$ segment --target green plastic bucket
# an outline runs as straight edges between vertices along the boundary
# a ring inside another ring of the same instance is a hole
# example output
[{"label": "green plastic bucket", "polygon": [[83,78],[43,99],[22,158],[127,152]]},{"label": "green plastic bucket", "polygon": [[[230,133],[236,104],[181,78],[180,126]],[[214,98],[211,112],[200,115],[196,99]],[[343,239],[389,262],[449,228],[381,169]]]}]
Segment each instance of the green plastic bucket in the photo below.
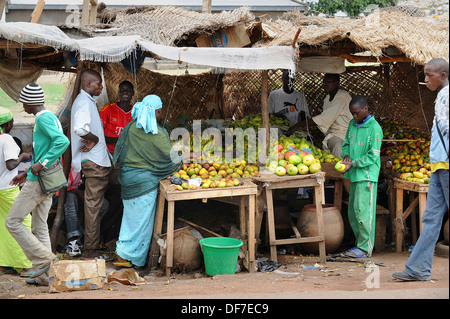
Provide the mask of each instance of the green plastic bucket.
[{"label": "green plastic bucket", "polygon": [[223,274],[234,274],[235,272],[239,250],[243,243],[240,239],[225,237],[207,237],[209,238],[204,238],[199,241],[202,247],[205,266],[205,271],[207,275],[212,276]]}]

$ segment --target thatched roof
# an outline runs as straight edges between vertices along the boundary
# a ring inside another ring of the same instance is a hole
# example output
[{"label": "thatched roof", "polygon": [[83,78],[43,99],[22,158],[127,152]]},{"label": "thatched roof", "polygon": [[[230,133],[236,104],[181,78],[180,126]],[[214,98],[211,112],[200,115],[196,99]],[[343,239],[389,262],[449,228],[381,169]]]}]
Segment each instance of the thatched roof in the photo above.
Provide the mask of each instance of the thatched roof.
[{"label": "thatched roof", "polygon": [[157,44],[166,45],[178,45],[180,41],[185,40],[193,33],[196,37],[202,34],[210,34],[219,29],[234,26],[242,23],[247,24],[255,19],[255,18],[248,7],[244,7],[231,11],[224,11],[220,13],[202,13],[177,7],[150,7],[143,9],[134,9],[112,10],[101,14],[112,23],[105,24],[81,27],[82,31],[92,36],[111,36],[138,35],[142,38]]},{"label": "thatched roof", "polygon": [[247,7],[215,14],[203,13],[175,7],[150,7],[143,9],[110,10],[102,13],[104,23],[80,28],[83,32],[93,37],[116,35],[114,36],[137,35],[154,43],[172,46],[195,46],[195,39],[202,34],[210,34],[215,31],[240,24],[246,24],[253,47],[270,46],[291,46],[297,28],[303,28],[297,42],[303,55],[326,55],[347,57],[366,51],[377,57],[392,55],[402,56],[403,60],[424,65],[432,58],[441,57],[449,61],[449,23],[448,16],[436,18],[419,16],[393,8],[389,10],[380,10],[364,18],[331,18],[308,16],[298,10],[287,12],[277,20],[262,20],[253,16]]},{"label": "thatched roof", "polygon": [[315,50],[320,56],[325,54],[336,55],[354,54],[359,52],[368,51],[380,56],[386,53],[386,49],[396,48],[410,60],[424,66],[430,59],[440,57],[449,60],[449,22],[448,17],[435,18],[427,17],[414,17],[403,12],[389,11],[382,11],[374,13],[364,18],[353,19],[347,18],[327,18],[306,16],[299,12],[294,11],[286,14],[278,20],[265,22],[276,35],[272,38],[263,38],[253,46],[288,45],[292,44],[294,34],[298,28],[303,27],[297,42],[301,50],[313,55]]}]

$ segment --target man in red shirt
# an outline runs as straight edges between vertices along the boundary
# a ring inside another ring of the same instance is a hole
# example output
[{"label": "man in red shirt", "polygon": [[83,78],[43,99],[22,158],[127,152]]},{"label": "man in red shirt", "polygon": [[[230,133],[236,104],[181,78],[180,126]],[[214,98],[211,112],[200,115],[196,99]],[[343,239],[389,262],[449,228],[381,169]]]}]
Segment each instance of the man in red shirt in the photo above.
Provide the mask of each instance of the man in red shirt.
[{"label": "man in red shirt", "polygon": [[[132,83],[128,81],[124,81],[119,84],[118,92],[119,102],[110,103],[103,106],[99,114],[103,124],[105,140],[109,152],[113,156],[118,138],[125,127],[132,119],[131,115],[132,111],[131,101],[134,94],[134,87]],[[110,203],[109,210],[102,220],[101,225],[101,242],[106,246],[116,241],[119,235],[123,212],[123,206],[121,196],[121,190],[118,178],[120,167],[115,166],[109,176],[109,186],[105,196]]]},{"label": "man in red shirt", "polygon": [[104,133],[108,151],[113,155],[117,140],[125,126],[132,120],[131,113],[132,107],[131,103],[134,93],[134,88],[132,83],[128,81],[124,81],[119,84],[119,89],[118,94],[119,98],[118,102],[111,103],[104,105],[100,111],[100,117],[103,123]]}]

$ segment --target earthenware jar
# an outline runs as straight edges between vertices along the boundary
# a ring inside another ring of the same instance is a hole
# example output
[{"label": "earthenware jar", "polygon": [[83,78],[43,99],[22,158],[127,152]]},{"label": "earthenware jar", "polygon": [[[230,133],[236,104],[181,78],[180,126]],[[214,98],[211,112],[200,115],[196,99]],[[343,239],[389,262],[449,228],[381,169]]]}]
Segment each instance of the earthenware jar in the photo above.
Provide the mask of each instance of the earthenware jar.
[{"label": "earthenware jar", "polygon": [[[340,246],[344,237],[344,223],[340,212],[334,205],[328,204],[323,204],[322,209],[324,221],[324,225],[325,245],[327,254],[335,252]],[[299,216],[297,223],[297,227],[302,237],[318,236],[318,228],[317,221],[316,204],[305,205]],[[300,244],[300,251],[305,253],[318,254],[319,252],[317,241],[316,243],[308,243]]]}]

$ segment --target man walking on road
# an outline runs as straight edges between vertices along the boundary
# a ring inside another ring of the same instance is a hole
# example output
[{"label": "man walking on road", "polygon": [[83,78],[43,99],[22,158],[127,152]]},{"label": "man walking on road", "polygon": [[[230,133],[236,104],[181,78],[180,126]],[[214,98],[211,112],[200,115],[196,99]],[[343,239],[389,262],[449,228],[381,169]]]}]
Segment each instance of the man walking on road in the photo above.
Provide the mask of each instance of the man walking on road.
[{"label": "man walking on road", "polygon": [[449,65],[447,61],[439,58],[430,60],[424,68],[425,80],[428,88],[432,91],[439,91],[435,103],[435,115],[433,123],[430,149],[431,175],[426,205],[422,220],[423,228],[422,232],[405,266],[405,272],[395,272],[391,275],[397,279],[405,281],[426,281],[430,280],[431,271],[435,246],[440,234],[443,218],[449,207],[449,91],[448,79],[449,69]]}]

